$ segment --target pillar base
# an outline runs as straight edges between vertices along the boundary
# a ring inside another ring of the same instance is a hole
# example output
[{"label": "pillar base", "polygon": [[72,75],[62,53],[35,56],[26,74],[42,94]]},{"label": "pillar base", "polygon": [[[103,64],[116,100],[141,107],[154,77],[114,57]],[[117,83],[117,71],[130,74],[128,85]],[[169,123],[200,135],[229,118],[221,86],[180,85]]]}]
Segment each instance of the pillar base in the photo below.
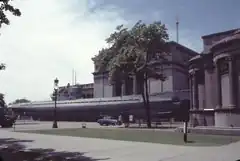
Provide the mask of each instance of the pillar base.
[{"label": "pillar base", "polygon": [[236,107],[236,105],[229,105],[222,108],[232,109],[235,109]]},{"label": "pillar base", "polygon": [[219,110],[215,111],[215,126],[218,127],[240,127],[240,110],[236,108],[230,108],[229,107]]},{"label": "pillar base", "polygon": [[222,105],[218,105],[217,104],[216,109],[221,109],[222,107]]},{"label": "pillar base", "polygon": [[214,116],[214,111],[210,111],[198,110],[191,110],[190,113],[190,126],[194,127],[199,126],[213,126],[215,125]]},{"label": "pillar base", "polygon": [[235,105],[226,105],[228,106],[223,106],[219,107],[217,106],[215,110],[216,111],[226,111],[233,110],[237,110],[237,106]]}]

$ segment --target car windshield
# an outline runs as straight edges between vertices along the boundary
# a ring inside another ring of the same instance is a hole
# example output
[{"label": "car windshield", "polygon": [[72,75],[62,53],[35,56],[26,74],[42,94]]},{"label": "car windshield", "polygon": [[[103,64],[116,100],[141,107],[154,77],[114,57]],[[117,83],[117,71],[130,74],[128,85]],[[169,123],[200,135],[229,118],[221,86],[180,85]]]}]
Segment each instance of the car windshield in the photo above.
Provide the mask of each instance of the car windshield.
[{"label": "car windshield", "polygon": [[112,117],[110,116],[104,116],[103,119],[112,119]]}]

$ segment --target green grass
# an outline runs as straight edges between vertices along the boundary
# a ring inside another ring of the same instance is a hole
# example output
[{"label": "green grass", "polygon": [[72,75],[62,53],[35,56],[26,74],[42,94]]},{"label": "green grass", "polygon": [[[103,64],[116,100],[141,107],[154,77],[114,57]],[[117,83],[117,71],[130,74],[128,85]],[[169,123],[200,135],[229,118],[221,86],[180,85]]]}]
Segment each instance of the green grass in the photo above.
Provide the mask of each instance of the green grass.
[{"label": "green grass", "polygon": [[146,130],[121,129],[110,129],[90,128],[84,129],[81,128],[77,129],[58,129],[44,130],[24,131],[20,131],[23,132],[30,133],[47,134],[51,135],[74,136],[80,137],[97,138],[116,140],[133,141],[142,142],[146,142],[166,144],[180,145],[193,146],[217,146],[229,144],[240,140],[240,137],[232,136],[209,135],[195,134],[188,134],[188,137],[189,143],[185,144],[183,141],[183,135],[182,133],[162,131]]}]

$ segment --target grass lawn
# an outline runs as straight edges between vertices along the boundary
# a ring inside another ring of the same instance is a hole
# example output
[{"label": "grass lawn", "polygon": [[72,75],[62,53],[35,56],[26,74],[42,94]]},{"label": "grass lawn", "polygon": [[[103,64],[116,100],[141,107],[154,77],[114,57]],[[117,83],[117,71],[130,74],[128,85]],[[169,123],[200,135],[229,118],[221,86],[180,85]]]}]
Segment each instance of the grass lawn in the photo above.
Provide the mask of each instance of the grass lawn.
[{"label": "grass lawn", "polygon": [[20,131],[23,132],[30,133],[47,134],[51,135],[74,136],[81,137],[96,138],[109,139],[114,140],[135,141],[142,142],[146,142],[166,144],[180,145],[195,146],[214,146],[225,145],[230,143],[235,142],[240,140],[240,137],[232,136],[209,135],[195,134],[188,134],[188,137],[189,143],[185,144],[183,141],[183,135],[182,133],[162,131],[156,130],[144,130],[122,129],[116,129],[90,128],[82,129],[84,128],[80,128],[76,129],[58,129],[44,130],[24,131]]}]

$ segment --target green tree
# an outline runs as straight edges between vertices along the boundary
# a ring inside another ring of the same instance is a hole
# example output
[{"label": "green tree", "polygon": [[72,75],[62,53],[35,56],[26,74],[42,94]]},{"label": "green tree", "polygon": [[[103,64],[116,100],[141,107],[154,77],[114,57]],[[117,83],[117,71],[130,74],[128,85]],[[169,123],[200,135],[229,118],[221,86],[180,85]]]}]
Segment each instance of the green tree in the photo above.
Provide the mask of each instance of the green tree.
[{"label": "green tree", "polygon": [[10,3],[12,0],[0,0],[0,27],[2,27],[2,24],[9,25],[10,23],[10,22],[6,15],[6,12],[10,12],[11,13],[15,16],[20,16],[21,14],[20,10],[12,6]]},{"label": "green tree", "polygon": [[0,64],[0,70],[5,70],[6,67],[5,64]]},{"label": "green tree", "polygon": [[[13,14],[15,16],[21,16],[21,13],[19,9],[14,7],[9,3],[14,0],[0,0],[0,28],[1,28],[3,24],[8,25],[10,24],[10,21],[6,15],[7,12],[9,12]],[[5,64],[0,64],[0,70],[4,70],[6,68]]]},{"label": "green tree", "polygon": [[17,99],[12,103],[11,104],[25,103],[31,102],[30,101],[30,100],[23,98],[21,99]]},{"label": "green tree", "polygon": [[6,107],[5,99],[4,98],[4,94],[0,93],[0,108],[2,108]]},{"label": "green tree", "polygon": [[136,76],[137,78],[143,100],[144,105],[146,112],[147,124],[150,129],[151,125],[151,114],[149,98],[148,87],[148,82],[149,78],[159,79],[163,81],[167,78],[166,77],[163,72],[159,72],[159,70],[156,70],[156,64],[160,65],[171,64],[175,62],[169,62],[168,56],[170,56],[168,41],[169,37],[165,25],[160,22],[155,22],[151,24],[146,24],[139,20],[131,29],[125,28],[123,25],[117,26],[116,31],[109,36],[106,41],[110,46],[99,51],[99,54],[94,57],[93,60],[95,63],[97,72],[103,72],[107,71],[109,74],[109,79],[111,83],[121,80],[122,81],[126,81],[129,77]]}]

